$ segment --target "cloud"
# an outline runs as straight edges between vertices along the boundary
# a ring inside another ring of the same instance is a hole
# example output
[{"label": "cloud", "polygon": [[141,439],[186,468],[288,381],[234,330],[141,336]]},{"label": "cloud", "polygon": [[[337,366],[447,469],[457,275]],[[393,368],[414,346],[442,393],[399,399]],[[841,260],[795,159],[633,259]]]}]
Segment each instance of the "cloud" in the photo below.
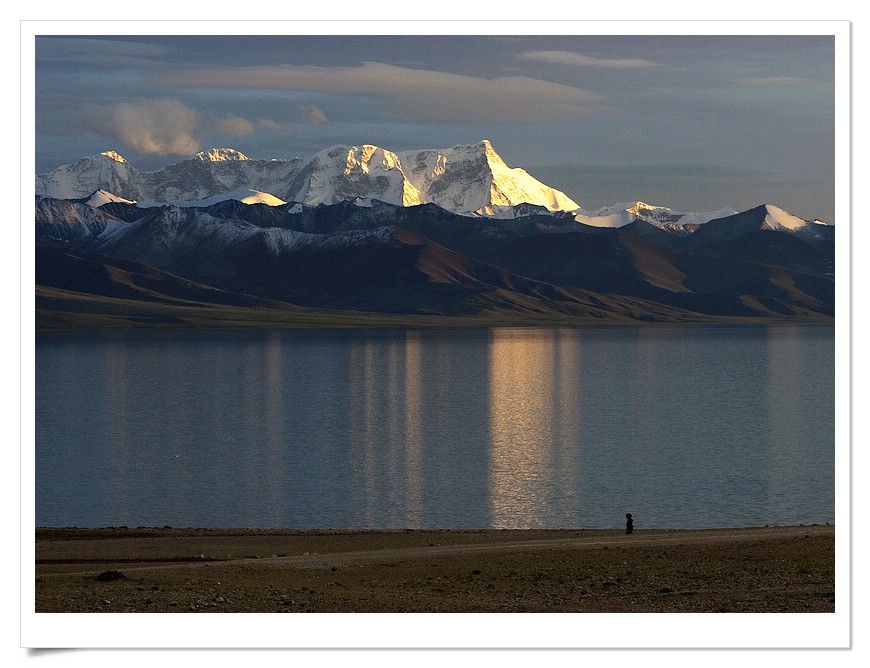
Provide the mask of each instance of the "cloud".
[{"label": "cloud", "polygon": [[[211,124],[215,130],[225,135],[234,136],[252,136],[258,131],[294,131],[293,124],[281,123],[271,119],[263,119],[251,120],[231,114],[224,117],[213,120]],[[304,123],[312,125],[321,125],[327,121],[325,113],[316,106],[310,105],[308,106],[300,106],[298,110]]]},{"label": "cloud", "polygon": [[218,131],[224,134],[235,136],[248,136],[253,134],[255,130],[255,125],[252,121],[233,115],[229,115],[223,118],[216,119],[213,124]]},{"label": "cloud", "polygon": [[286,126],[280,123],[270,119],[260,119],[255,122],[255,124],[258,129],[271,130],[280,130],[285,128]]},{"label": "cloud", "polygon": [[204,68],[193,69],[187,68],[155,76],[153,82],[163,86],[276,90],[388,97],[389,103],[386,112],[388,116],[421,122],[483,122],[538,123],[580,118],[600,109],[607,100],[598,94],[571,86],[527,77],[516,76],[487,79],[460,74],[403,67],[374,62],[366,62],[358,66],[340,66],[332,67],[283,65],[275,66]]},{"label": "cloud", "polygon": [[529,51],[518,55],[519,58],[552,64],[557,64],[570,66],[612,69],[643,69],[660,65],[652,61],[639,59],[609,59],[599,58],[575,52],[560,50],[552,50],[548,51],[540,50],[538,51]]},{"label": "cloud", "polygon": [[312,125],[321,125],[327,121],[326,115],[319,107],[312,105],[300,107],[300,110],[303,114],[306,122]]},{"label": "cloud", "polygon": [[198,114],[176,99],[142,99],[133,102],[108,105],[88,103],[85,108],[90,129],[99,134],[120,141],[127,147],[147,154],[166,155],[188,155],[199,150],[200,142],[194,135],[199,125]]}]

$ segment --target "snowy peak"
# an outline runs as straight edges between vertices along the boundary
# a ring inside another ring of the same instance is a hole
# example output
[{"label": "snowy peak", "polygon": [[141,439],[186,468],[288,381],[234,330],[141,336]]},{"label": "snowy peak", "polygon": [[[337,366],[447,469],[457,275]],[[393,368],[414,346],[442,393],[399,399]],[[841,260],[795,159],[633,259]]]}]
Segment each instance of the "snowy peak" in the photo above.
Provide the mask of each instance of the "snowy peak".
[{"label": "snowy peak", "polygon": [[489,140],[483,139],[480,143],[484,151],[486,157],[491,166],[508,168],[506,164],[501,157],[495,150]]},{"label": "snowy peak", "polygon": [[68,199],[88,197],[97,190],[103,190],[126,200],[168,204],[202,200],[245,189],[256,191],[285,202],[294,201],[313,206],[357,199],[377,200],[401,206],[413,206],[430,203],[462,215],[508,215],[508,209],[521,205],[536,206],[552,212],[577,210],[580,206],[565,194],[542,183],[522,169],[509,167],[486,139],[478,143],[443,149],[430,149],[395,152],[372,144],[338,145],[321,150],[307,159],[254,161],[233,148],[215,148],[198,153],[192,158],[154,172],[138,172],[113,150],[36,177],[36,192],[38,196]]},{"label": "snowy peak", "polygon": [[724,208],[709,212],[679,212],[663,206],[649,204],[642,201],[635,201],[616,204],[593,211],[577,210],[574,215],[576,221],[583,224],[598,227],[622,227],[637,221],[641,221],[661,227],[685,226],[697,226],[719,218],[724,218],[738,213],[734,208]]},{"label": "snowy peak", "polygon": [[301,187],[290,194],[289,199],[309,205],[330,204],[360,198],[381,200],[388,203],[405,206],[413,206],[421,203],[421,193],[406,179],[397,154],[373,145],[364,144],[360,146],[336,145],[318,152],[300,167],[300,176],[295,179]]},{"label": "snowy peak", "polygon": [[524,169],[508,166],[487,138],[479,142],[445,148],[393,151],[372,144],[334,145],[305,158],[253,160],[233,148],[213,148],[154,172],[139,172],[115,151],[108,151],[36,176],[36,196],[60,199],[86,199],[101,190],[123,200],[139,202],[140,207],[164,204],[194,205],[198,202],[228,199],[276,205],[291,202],[314,206],[356,201],[369,202],[377,201],[404,207],[433,204],[454,213],[472,217],[508,218],[538,213],[569,213],[578,224],[617,228],[639,221],[682,232],[718,219],[729,219],[729,224],[815,235],[825,232],[816,225],[769,203],[736,218],[737,211],[728,207],[709,212],[681,212],[639,200],[617,204],[592,211],[584,210],[564,193],[538,181]]},{"label": "snowy peak", "polygon": [[485,214],[488,209],[501,209],[522,204],[542,206],[551,211],[571,211],[580,207],[565,194],[538,181],[523,169],[509,167],[495,150],[490,142],[485,140],[473,145],[458,145],[448,149],[433,149],[406,151],[398,153],[406,175],[413,185],[424,194],[426,202],[435,204],[452,211],[465,214]]},{"label": "snowy peak", "polygon": [[39,197],[50,197],[60,199],[80,199],[91,195],[98,190],[119,194],[126,199],[133,200],[137,199],[136,194],[128,194],[128,183],[135,170],[124,158],[114,151],[107,151],[100,154],[83,158],[73,165],[63,165],[49,174],[37,175],[35,194]]},{"label": "snowy peak", "polygon": [[[730,237],[756,230],[767,230],[782,231],[800,235],[810,234],[812,223],[771,204],[765,204],[741,213],[729,207],[709,212],[678,212],[664,206],[652,205],[640,201],[617,204],[591,212],[580,210],[574,212],[574,219],[581,224],[599,227],[622,227],[637,221],[641,221],[664,228],[689,230],[703,225],[711,236],[717,230],[717,234],[723,238]],[[715,221],[715,225],[708,224]]]},{"label": "snowy peak", "polygon": [[226,148],[213,148],[209,150],[197,153],[193,158],[206,162],[244,161],[250,160],[246,155],[234,149]]},{"label": "snowy peak", "polygon": [[627,208],[627,211],[636,215],[642,216],[651,212],[659,213],[662,212],[670,213],[671,209],[663,206],[651,205],[641,201],[639,201]]},{"label": "snowy peak", "polygon": [[739,226],[748,230],[763,230],[782,231],[799,234],[808,231],[815,226],[812,222],[799,217],[777,206],[770,204],[763,204],[752,209],[724,219],[724,221],[732,221],[732,225]]},{"label": "snowy peak", "polygon": [[86,201],[86,205],[96,208],[108,203],[115,203],[134,204],[136,202],[119,197],[103,190],[98,190]]},{"label": "snowy peak", "polygon": [[127,162],[125,158],[116,152],[109,150],[111,151],[102,152],[100,155],[104,156],[114,161],[119,163],[126,164]]},{"label": "snowy peak", "polygon": [[774,205],[767,204],[763,206],[765,214],[762,227],[768,229],[779,231],[787,231],[794,232],[808,226],[810,222],[796,216]]},{"label": "snowy peak", "polygon": [[387,171],[397,169],[401,170],[399,158],[394,153],[370,144],[366,144],[361,147],[350,147],[347,152],[344,175],[350,175],[354,170],[358,170],[367,175],[371,169]]},{"label": "snowy peak", "polygon": [[697,247],[707,244],[724,242],[746,235],[775,232],[796,236],[812,244],[833,239],[833,227],[815,224],[792,214],[775,205],[765,204],[746,211],[716,218],[697,228],[693,235],[692,243]]}]

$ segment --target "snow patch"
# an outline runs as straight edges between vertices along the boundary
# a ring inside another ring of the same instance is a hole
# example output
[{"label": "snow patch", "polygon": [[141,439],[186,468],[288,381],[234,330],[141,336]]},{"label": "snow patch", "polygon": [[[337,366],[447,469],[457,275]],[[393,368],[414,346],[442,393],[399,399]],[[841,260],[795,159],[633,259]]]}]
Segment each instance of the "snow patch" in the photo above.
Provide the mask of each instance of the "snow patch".
[{"label": "snow patch", "polygon": [[439,154],[436,159],[435,165],[432,172],[433,176],[438,176],[442,175],[446,171],[447,161],[447,157],[442,154]]},{"label": "snow patch", "polygon": [[794,231],[805,227],[809,224],[807,221],[791,214],[781,208],[768,204],[766,207],[766,215],[764,221],[765,225],[773,230],[783,230]]},{"label": "snow patch", "polygon": [[588,212],[580,210],[574,213],[574,220],[579,223],[586,225],[597,227],[605,227],[616,228],[624,226],[633,222],[637,219],[635,215],[625,210],[619,211],[612,213],[600,213]]},{"label": "snow patch", "polygon": [[374,243],[392,242],[392,229],[387,226],[366,230],[350,230],[326,234],[311,233],[280,228],[266,228],[258,229],[256,233],[262,238],[271,251],[277,255],[292,249],[301,247],[332,248],[351,248]]},{"label": "snow patch", "polygon": [[86,201],[86,205],[96,208],[108,203],[117,202],[127,204],[134,204],[137,202],[119,197],[103,190],[98,190]]},{"label": "snow patch", "polygon": [[[265,204],[269,206],[281,206],[288,203],[279,198],[267,193],[246,188],[241,188],[228,193],[197,200],[178,201],[173,203],[174,206],[183,208],[206,207],[225,201],[234,200],[247,204]],[[152,208],[166,205],[158,202],[147,201],[138,203],[139,208]]]}]

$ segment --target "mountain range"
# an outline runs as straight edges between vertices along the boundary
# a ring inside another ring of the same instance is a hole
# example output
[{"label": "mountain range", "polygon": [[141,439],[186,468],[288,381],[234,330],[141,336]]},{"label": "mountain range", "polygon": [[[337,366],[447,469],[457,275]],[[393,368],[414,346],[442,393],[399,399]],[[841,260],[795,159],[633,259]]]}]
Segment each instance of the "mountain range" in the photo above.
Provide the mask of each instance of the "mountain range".
[{"label": "mountain range", "polygon": [[524,170],[508,167],[486,139],[478,144],[395,153],[372,145],[329,147],[306,159],[252,160],[232,149],[214,149],[154,172],[140,172],[113,150],[36,176],[36,262],[37,324],[41,327],[408,324],[444,324],[834,321],[834,226],[802,219],[769,203],[741,212],[726,208],[707,213],[683,213],[635,201],[588,212],[564,193],[541,183]]}]

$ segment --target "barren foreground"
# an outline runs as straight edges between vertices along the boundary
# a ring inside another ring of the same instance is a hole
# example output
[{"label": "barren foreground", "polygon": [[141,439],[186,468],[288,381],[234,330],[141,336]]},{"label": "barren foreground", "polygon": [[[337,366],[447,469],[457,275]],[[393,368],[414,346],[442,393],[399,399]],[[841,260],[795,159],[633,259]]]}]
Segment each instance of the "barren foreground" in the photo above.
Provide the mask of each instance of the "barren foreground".
[{"label": "barren foreground", "polygon": [[462,530],[340,531],[161,529],[36,529],[36,612],[677,612],[834,612],[834,526],[813,526],[702,530],[638,530],[631,536],[619,531],[581,530],[466,531]]}]

